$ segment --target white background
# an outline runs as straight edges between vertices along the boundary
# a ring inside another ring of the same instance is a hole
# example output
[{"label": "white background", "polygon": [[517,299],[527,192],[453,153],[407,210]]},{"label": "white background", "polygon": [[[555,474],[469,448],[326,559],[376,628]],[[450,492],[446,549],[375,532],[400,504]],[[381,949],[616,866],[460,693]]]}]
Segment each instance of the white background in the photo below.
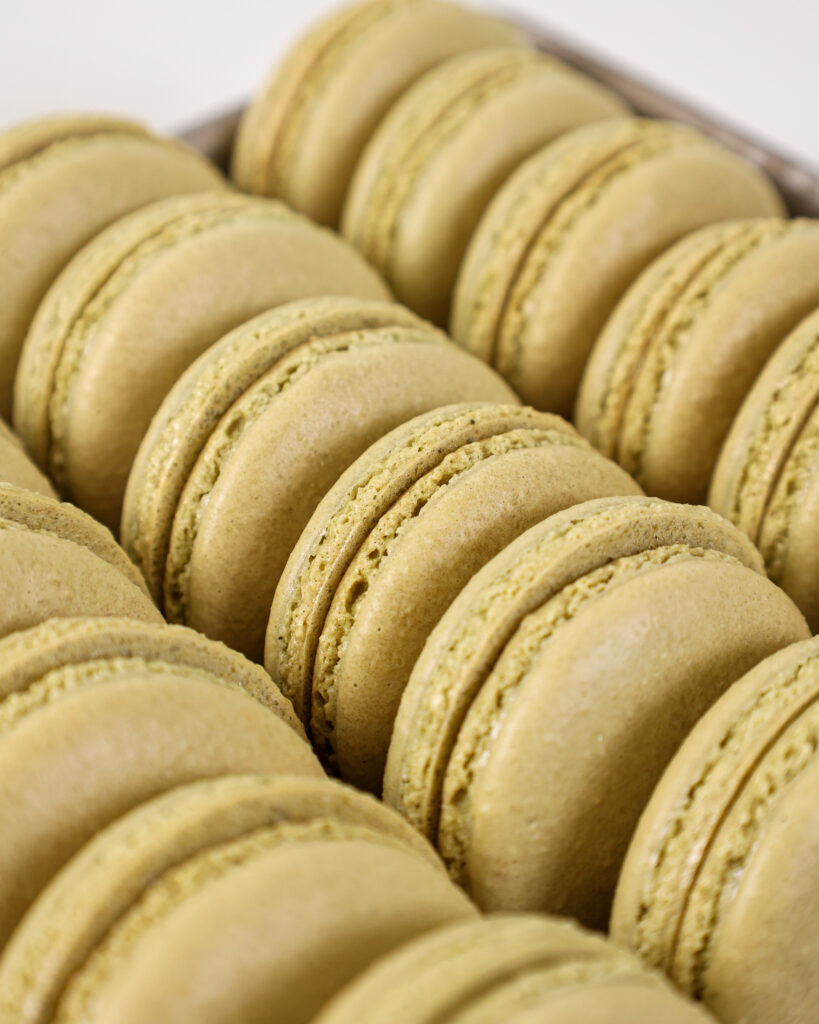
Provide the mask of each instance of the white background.
[{"label": "white background", "polygon": [[[336,5],[333,0],[141,0],[0,0],[0,126],[31,116],[63,110],[107,110],[137,116],[164,130],[177,130],[237,103],[253,90],[288,43],[318,15]],[[691,0],[674,4],[663,0],[481,0],[486,5],[520,11],[558,29],[645,76],[662,84],[819,166],[819,0]]]}]

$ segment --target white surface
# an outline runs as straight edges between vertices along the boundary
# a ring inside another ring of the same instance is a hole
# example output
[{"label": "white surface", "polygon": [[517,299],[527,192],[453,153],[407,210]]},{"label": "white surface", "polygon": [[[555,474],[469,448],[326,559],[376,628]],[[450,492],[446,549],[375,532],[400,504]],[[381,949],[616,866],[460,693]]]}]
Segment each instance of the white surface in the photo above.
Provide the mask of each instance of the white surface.
[{"label": "white surface", "polygon": [[[102,109],[138,116],[160,129],[175,130],[235,104],[253,90],[288,43],[318,15],[336,5],[334,0],[244,0],[143,0],[133,5],[117,0],[0,0],[0,125],[56,110]],[[819,166],[819,62],[816,58],[816,41],[819,37],[819,0],[688,0],[682,5],[658,0],[498,0],[503,7],[542,20],[649,79],[654,80]]]}]

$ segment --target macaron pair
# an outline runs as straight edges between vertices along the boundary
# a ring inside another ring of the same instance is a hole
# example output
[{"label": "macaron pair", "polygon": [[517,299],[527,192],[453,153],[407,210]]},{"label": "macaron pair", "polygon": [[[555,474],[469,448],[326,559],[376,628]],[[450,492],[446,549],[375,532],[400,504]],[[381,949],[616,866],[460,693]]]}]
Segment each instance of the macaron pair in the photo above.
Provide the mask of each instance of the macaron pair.
[{"label": "macaron pair", "polygon": [[151,1023],[252,1024],[273,1019],[282,1024],[306,1024],[338,990],[374,960],[429,929],[477,916],[467,898],[451,883],[428,845],[401,819],[376,801],[332,782],[280,776],[248,775],[194,783],[160,796],[117,821],[91,841],[47,887],[20,926],[0,962],[0,1016],[17,1024]]},{"label": "macaron pair", "polygon": [[774,352],[746,398],[725,441],[711,482],[708,503],[740,526],[761,549],[769,576],[792,597],[805,615],[814,633],[819,632],[819,503],[819,309],[802,321]]},{"label": "macaron pair", "polygon": [[237,656],[186,637],[166,646],[159,631],[139,634],[137,627],[117,622],[110,633],[104,625],[55,622],[0,640],[0,829],[4,838],[0,852],[0,949],[38,893],[75,852],[99,830],[135,806],[168,789],[201,778],[247,772],[280,772],[321,776],[321,770],[309,746],[287,720],[286,705],[265,706],[249,694],[254,682]]},{"label": "macaron pair", "polygon": [[162,617],[148,595],[142,576],[107,529],[77,508],[40,493],[0,482],[0,637],[55,617],[92,616],[121,616],[159,623]]},{"label": "macaron pair", "polygon": [[382,300],[388,293],[375,272],[343,240],[290,211],[278,202],[213,191],[154,203],[109,227],[75,257],[53,286],[38,311],[23,350],[15,388],[15,426],[37,462],[47,470],[61,492],[111,528],[117,530],[127,476],[139,444],[163,398],[190,363],[229,330],[274,305],[314,294],[341,294]]},{"label": "macaron pair", "polygon": [[345,779],[364,789],[380,792],[393,723],[404,688],[427,639],[446,609],[473,574],[523,531],[558,510],[600,495],[640,493],[634,482],[613,463],[600,457],[566,422],[550,414],[516,406],[469,403],[434,410],[399,427],[366,451],[327,493],[295,547],[279,583],[269,615],[265,658],[269,672],[292,700],[320,754]]},{"label": "macaron pair", "polygon": [[790,646],[762,662],[727,691],[694,728],[663,776],[643,814],[623,866],[611,921],[612,936],[667,973],[682,989],[705,1001],[724,1024],[801,1024],[814,1019],[819,996],[819,974],[815,954],[819,937],[819,758],[816,751],[819,726],[819,641],[815,639]]},{"label": "macaron pair", "polygon": [[14,376],[21,345],[38,305],[54,278],[85,243],[115,219],[165,196],[221,187],[224,183],[219,172],[195,152],[181,143],[152,136],[140,124],[101,115],[56,117],[24,124],[0,134],[0,416],[10,417]]},{"label": "macaron pair", "polygon": [[163,403],[141,448],[128,485],[122,527],[123,543],[143,570],[170,621],[186,623],[261,662],[271,601],[286,560],[322,496],[356,457],[390,429],[425,410],[468,398],[514,402],[513,394],[499,376],[401,306],[357,300],[326,298],[291,304],[250,321],[214,345],[184,374]]},{"label": "macaron pair", "polygon": [[385,774],[384,797],[437,845],[454,876],[485,910],[542,910],[567,914],[595,927],[605,927],[620,866],[638,818],[664,768],[695,721],[738,677],[772,652],[809,635],[804,619],[789,598],[763,575],[760,556],[745,535],[709,509],[676,505],[648,498],[623,496],[590,501],[558,513],[523,534],[473,577],[438,623],[414,669],[397,715]]},{"label": "macaron pair", "polygon": [[233,155],[232,175],[243,190],[279,197],[319,222],[335,227],[356,164],[372,133],[393,102],[425,72],[450,56],[479,47],[495,45],[523,45],[525,35],[517,27],[441,0],[369,0],[346,7],[321,21],[291,49],[247,109],[240,123]]},{"label": "macaron pair", "polygon": [[594,341],[623,293],[650,261],[683,236],[706,225],[731,218],[782,214],[783,205],[765,176],[719,144],[682,125],[623,117],[578,128],[540,151],[518,169],[494,198],[474,235],[457,281],[451,323],[454,338],[497,368],[528,403],[570,417],[583,370]]},{"label": "macaron pair", "polygon": [[52,497],[57,497],[51,483],[27,455],[21,441],[0,416],[0,483],[8,483]]},{"label": "macaron pair", "polygon": [[378,961],[340,993],[316,1019],[316,1024],[494,1024],[650,1024],[706,1024],[713,1017],[677,993],[656,974],[599,935],[584,931],[569,921],[537,916],[507,915],[454,924],[428,933]]},{"label": "macaron pair", "polygon": [[794,327],[819,304],[819,221],[766,219],[734,222],[708,227],[683,239],[647,268],[622,299],[595,344],[584,375],[575,411],[580,432],[634,475],[648,493],[683,502],[704,502],[721,446],[744,399],[767,359]]},{"label": "macaron pair", "polygon": [[342,216],[342,231],[384,275],[398,299],[439,324],[447,323],[453,286],[470,238],[493,195],[520,163],[552,139],[581,124],[626,113],[624,103],[605,88],[544,54],[522,48],[492,47],[451,58],[427,74],[395,103],[369,142],[355,171]]}]

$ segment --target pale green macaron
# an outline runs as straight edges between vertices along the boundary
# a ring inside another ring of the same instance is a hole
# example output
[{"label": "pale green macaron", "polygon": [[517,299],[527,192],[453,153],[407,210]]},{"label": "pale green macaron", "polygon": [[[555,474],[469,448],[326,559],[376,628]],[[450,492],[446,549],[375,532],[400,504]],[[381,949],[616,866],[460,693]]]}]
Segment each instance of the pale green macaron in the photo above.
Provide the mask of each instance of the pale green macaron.
[{"label": "pale green macaron", "polygon": [[588,122],[625,113],[625,104],[607,89],[547,56],[528,49],[494,47],[451,58],[427,74],[394,105],[369,142],[356,169],[343,212],[342,231],[384,275],[399,300],[440,324],[447,324],[455,277],[473,232],[494,194],[520,163],[558,135]]},{"label": "pale green macaron", "polygon": [[347,243],[276,202],[225,192],[211,192],[157,202],[117,222],[83,249],[58,278],[40,307],[25,343],[15,386],[15,426],[38,463],[47,469],[61,493],[116,530],[119,525],[123,495],[131,463],[154,414],[177,378],[197,356],[232,328],[270,307],[313,294],[341,294],[381,300],[389,294],[376,273]]},{"label": "pale green macaron", "polygon": [[0,416],[0,482],[8,483],[56,498],[56,494],[49,480],[29,458],[20,440]]},{"label": "pale green macaron", "polygon": [[21,345],[40,300],[69,259],[104,227],[130,211],[166,196],[218,188],[224,183],[219,172],[199,155],[179,142],[154,137],[138,124],[102,115],[54,117],[17,126],[0,135],[0,416],[10,417],[14,376]]},{"label": "pale green macaron", "polygon": [[559,417],[516,406],[472,403],[431,411],[399,427],[366,451],[327,493],[295,547],[276,590],[267,630],[266,665],[303,719],[320,754],[349,782],[379,793],[393,724],[406,683],[430,633],[468,579],[520,533],[558,510],[600,495],[640,493],[634,482],[613,463],[602,458]]},{"label": "pale green macaron", "polygon": [[232,174],[239,186],[248,191],[281,198],[319,222],[336,227],[354,168],[366,143],[393,102],[425,72],[442,61],[461,52],[492,45],[523,45],[524,33],[516,27],[467,8],[438,0],[368,0],[348,6],[324,19],[293,46],[248,107],[240,123],[233,154]]},{"label": "pale green macaron", "polygon": [[585,371],[576,407],[576,421],[581,433],[635,476],[647,492],[676,501],[704,502],[721,446],[746,395],[767,359],[793,328],[819,304],[819,221],[756,219],[707,227],[680,241],[646,269],[622,299],[597,340]]},{"label": "pale green macaron", "polygon": [[162,404],[140,451],[128,487],[122,531],[124,543],[144,570],[170,621],[186,623],[261,661],[270,606],[278,579],[292,549],[321,498],[362,451],[395,426],[428,409],[464,399],[515,401],[512,392],[497,374],[401,306],[328,297],[291,304],[258,317],[222,339],[190,367]]},{"label": "pale green macaron", "polygon": [[762,173],[717,143],[682,125],[631,118],[617,118],[574,130],[537,153],[512,176],[493,200],[475,233],[459,275],[450,325],[455,339],[496,367],[531,405],[570,416],[586,360],[598,334],[618,300],[648,263],[674,242],[695,229],[730,218],[782,213],[782,203]]},{"label": "pale green macaron", "polygon": [[756,381],[740,409],[723,446],[710,486],[709,504],[744,529],[761,549],[769,576],[789,594],[805,614],[814,633],[819,631],[819,414],[819,310],[806,317],[776,349]]},{"label": "pale green macaron", "polygon": [[644,497],[599,498],[560,512],[527,531],[474,576],[444,614],[415,666],[397,716],[385,774],[384,797],[436,843],[454,876],[485,910],[546,910],[575,916],[589,924],[605,927],[619,869],[637,820],[665,766],[694,722],[733,681],[771,652],[810,635],[803,617],[787,596],[764,577],[759,554],[742,532],[707,508],[675,505]]},{"label": "pale green macaron", "polygon": [[584,931],[568,920],[530,915],[504,915],[450,925],[418,938],[377,962],[339,994],[316,1019],[315,1024],[480,1024],[706,1024],[714,1018],[673,990],[663,979],[600,935]]},{"label": "pale green macaron", "polygon": [[399,817],[372,799],[328,780],[259,775],[241,775],[186,785],[146,803],[101,832],[56,876],[31,909],[0,960],[0,1016],[17,1024],[172,1023],[195,1020],[199,1024],[251,1024],[275,1018],[281,1024],[306,1024],[335,993],[375,959],[428,930],[477,916],[466,897],[450,882],[430,847]]},{"label": "pale green macaron", "polygon": [[645,810],[623,866],[611,919],[612,937],[667,973],[682,989],[705,1001],[724,1024],[803,1024],[814,1019],[819,996],[819,974],[815,953],[819,939],[819,756],[819,640],[815,639],[790,646],[765,660],[735,684],[697,724],[668,767]]}]

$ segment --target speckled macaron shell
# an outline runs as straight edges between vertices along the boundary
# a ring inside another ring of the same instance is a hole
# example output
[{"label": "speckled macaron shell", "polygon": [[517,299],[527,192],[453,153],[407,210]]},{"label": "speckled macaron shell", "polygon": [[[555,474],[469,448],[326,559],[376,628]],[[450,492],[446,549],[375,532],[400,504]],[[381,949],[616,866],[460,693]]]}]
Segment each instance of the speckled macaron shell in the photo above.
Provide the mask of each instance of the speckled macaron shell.
[{"label": "speckled macaron shell", "polygon": [[56,494],[50,482],[27,455],[20,440],[0,416],[0,483],[8,483],[55,498]]},{"label": "speckled macaron shell", "polygon": [[458,279],[452,313],[452,332],[455,339],[496,366],[530,404],[570,416],[587,357],[599,332],[621,295],[653,258],[684,235],[707,224],[736,217],[781,214],[784,207],[767,179],[757,170],[711,140],[684,126],[632,118],[618,118],[576,129],[530,158],[508,181],[493,200],[473,238]]},{"label": "speckled macaron shell", "polygon": [[[404,489],[374,522],[352,558],[334,594],[320,631],[313,668],[310,731],[314,744],[344,778],[367,790],[380,791],[393,724],[403,690],[427,639],[443,613],[472,575],[521,532],[558,510],[599,495],[640,493],[633,481],[550,415],[529,410],[515,418],[507,408],[486,413],[495,418],[495,430],[482,426],[449,453],[444,445],[437,462]],[[360,474],[366,478],[372,467],[365,461]]]},{"label": "speckled macaron shell", "polygon": [[195,667],[137,658],[107,658],[53,669],[25,690],[8,695],[0,704],[0,824],[4,838],[0,855],[0,945],[5,942],[32,900],[53,875],[95,832],[138,804],[166,790],[197,779],[234,773],[267,772],[318,775],[322,772],[310,748],[289,725],[234,684]]},{"label": "speckled macaron shell", "polygon": [[309,341],[291,350],[256,380],[222,417],[208,439],[184,488],[174,518],[165,573],[165,611],[170,621],[182,621],[260,661],[263,657],[265,633],[275,588],[290,553],[318,503],[342,472],[371,444],[395,426],[430,408],[468,399],[514,402],[512,392],[497,374],[427,325],[399,326],[355,330]]},{"label": "speckled macaron shell", "polygon": [[650,963],[663,968],[684,989],[705,1000],[723,1021],[756,1024],[775,1019],[792,1024],[811,1018],[819,990],[819,978],[813,953],[819,940],[816,879],[818,865],[816,795],[819,778],[816,739],[819,722],[819,644],[816,638],[790,647],[765,660],[732,687],[698,723],[669,766],[643,814],[623,866],[612,916],[612,935]]},{"label": "speckled macaron shell", "polygon": [[[685,1024],[710,1020],[708,1015],[672,992],[671,988],[632,957],[601,937],[583,931],[567,920],[511,914],[451,925],[416,939],[372,966],[335,998],[316,1020],[316,1024],[424,1024],[500,1024],[507,1021],[591,1021],[609,1024],[664,1021]],[[616,1008],[607,1016],[598,1016],[612,1005]],[[570,1005],[575,1016],[565,1015]]]},{"label": "speckled macaron shell", "polygon": [[802,322],[773,353],[742,405],[723,446],[710,486],[709,504],[738,524],[761,548],[772,579],[784,587],[805,614],[814,632],[819,631],[819,595],[814,584],[819,572],[819,537],[813,516],[819,485],[815,469],[819,452],[819,312],[814,312]]},{"label": "speckled macaron shell", "polygon": [[369,829],[400,842],[434,864],[440,865],[432,850],[408,824],[375,800],[331,781],[294,776],[236,775],[198,782],[172,790],[140,806],[98,834],[54,878],[31,906],[0,959],[0,1013],[21,1024],[50,1024],[63,993],[73,974],[155,879],[189,859],[258,830],[280,824],[323,822]]},{"label": "speckled macaron shell", "polygon": [[217,170],[194,151],[178,142],[151,137],[141,126],[120,119],[94,115],[52,118],[19,126],[0,136],[0,416],[10,416],[14,376],[22,342],[40,300],[65,264],[91,238],[118,217],[164,196],[216,188],[224,182]]},{"label": "speckled macaron shell", "polygon": [[154,597],[161,606],[164,598],[164,576],[173,519],[184,487],[204,446],[222,418],[245,391],[279,362],[287,353],[310,340],[327,339],[357,331],[385,328],[423,328],[423,322],[408,310],[395,304],[341,297],[324,297],[289,303],[261,315],[216,342],[185,371],[163,401],[139,449],[130,474],[124,500],[120,539],[143,573]]},{"label": "speckled macaron shell", "polygon": [[87,246],[62,274],[40,308],[24,347],[15,397],[15,425],[35,458],[47,467],[61,492],[117,530],[128,472],[154,413],[180,374],[209,346],[237,325],[275,305],[315,294],[342,294],[374,299],[387,299],[387,290],[375,272],[346,243],[274,201],[214,192],[163,201],[118,222]]},{"label": "speckled macaron shell", "polygon": [[454,57],[427,74],[393,106],[366,148],[353,178],[342,218],[342,231],[383,273],[399,300],[441,325],[447,322],[456,275],[476,225],[496,191],[522,161],[563,132],[588,122],[625,113],[625,105],[609,91],[551,58],[527,49],[490,48]]},{"label": "speckled macaron shell", "polygon": [[647,268],[622,299],[594,346],[581,386],[576,415],[579,431],[633,474],[649,493],[679,501],[704,501],[717,457],[736,413],[768,357],[795,326],[819,304],[819,224],[813,220],[745,220],[706,228],[683,240]]},{"label": "speckled macaron shell", "polygon": [[290,703],[262,668],[224,645],[184,627],[151,624],[134,620],[105,617],[97,618],[53,619],[27,630],[18,631],[0,640],[0,700],[32,685],[45,675],[59,668],[112,658],[123,660],[133,658],[203,669],[242,688],[304,736],[303,728]]},{"label": "speckled macaron shell", "polygon": [[368,140],[393,102],[426,71],[449,57],[468,50],[491,45],[523,45],[524,33],[517,27],[440,0],[369,0],[346,8],[326,18],[296,44],[247,109],[241,120],[234,149],[232,173],[241,188],[261,194],[278,196],[321,223],[336,227],[353,170]]}]

